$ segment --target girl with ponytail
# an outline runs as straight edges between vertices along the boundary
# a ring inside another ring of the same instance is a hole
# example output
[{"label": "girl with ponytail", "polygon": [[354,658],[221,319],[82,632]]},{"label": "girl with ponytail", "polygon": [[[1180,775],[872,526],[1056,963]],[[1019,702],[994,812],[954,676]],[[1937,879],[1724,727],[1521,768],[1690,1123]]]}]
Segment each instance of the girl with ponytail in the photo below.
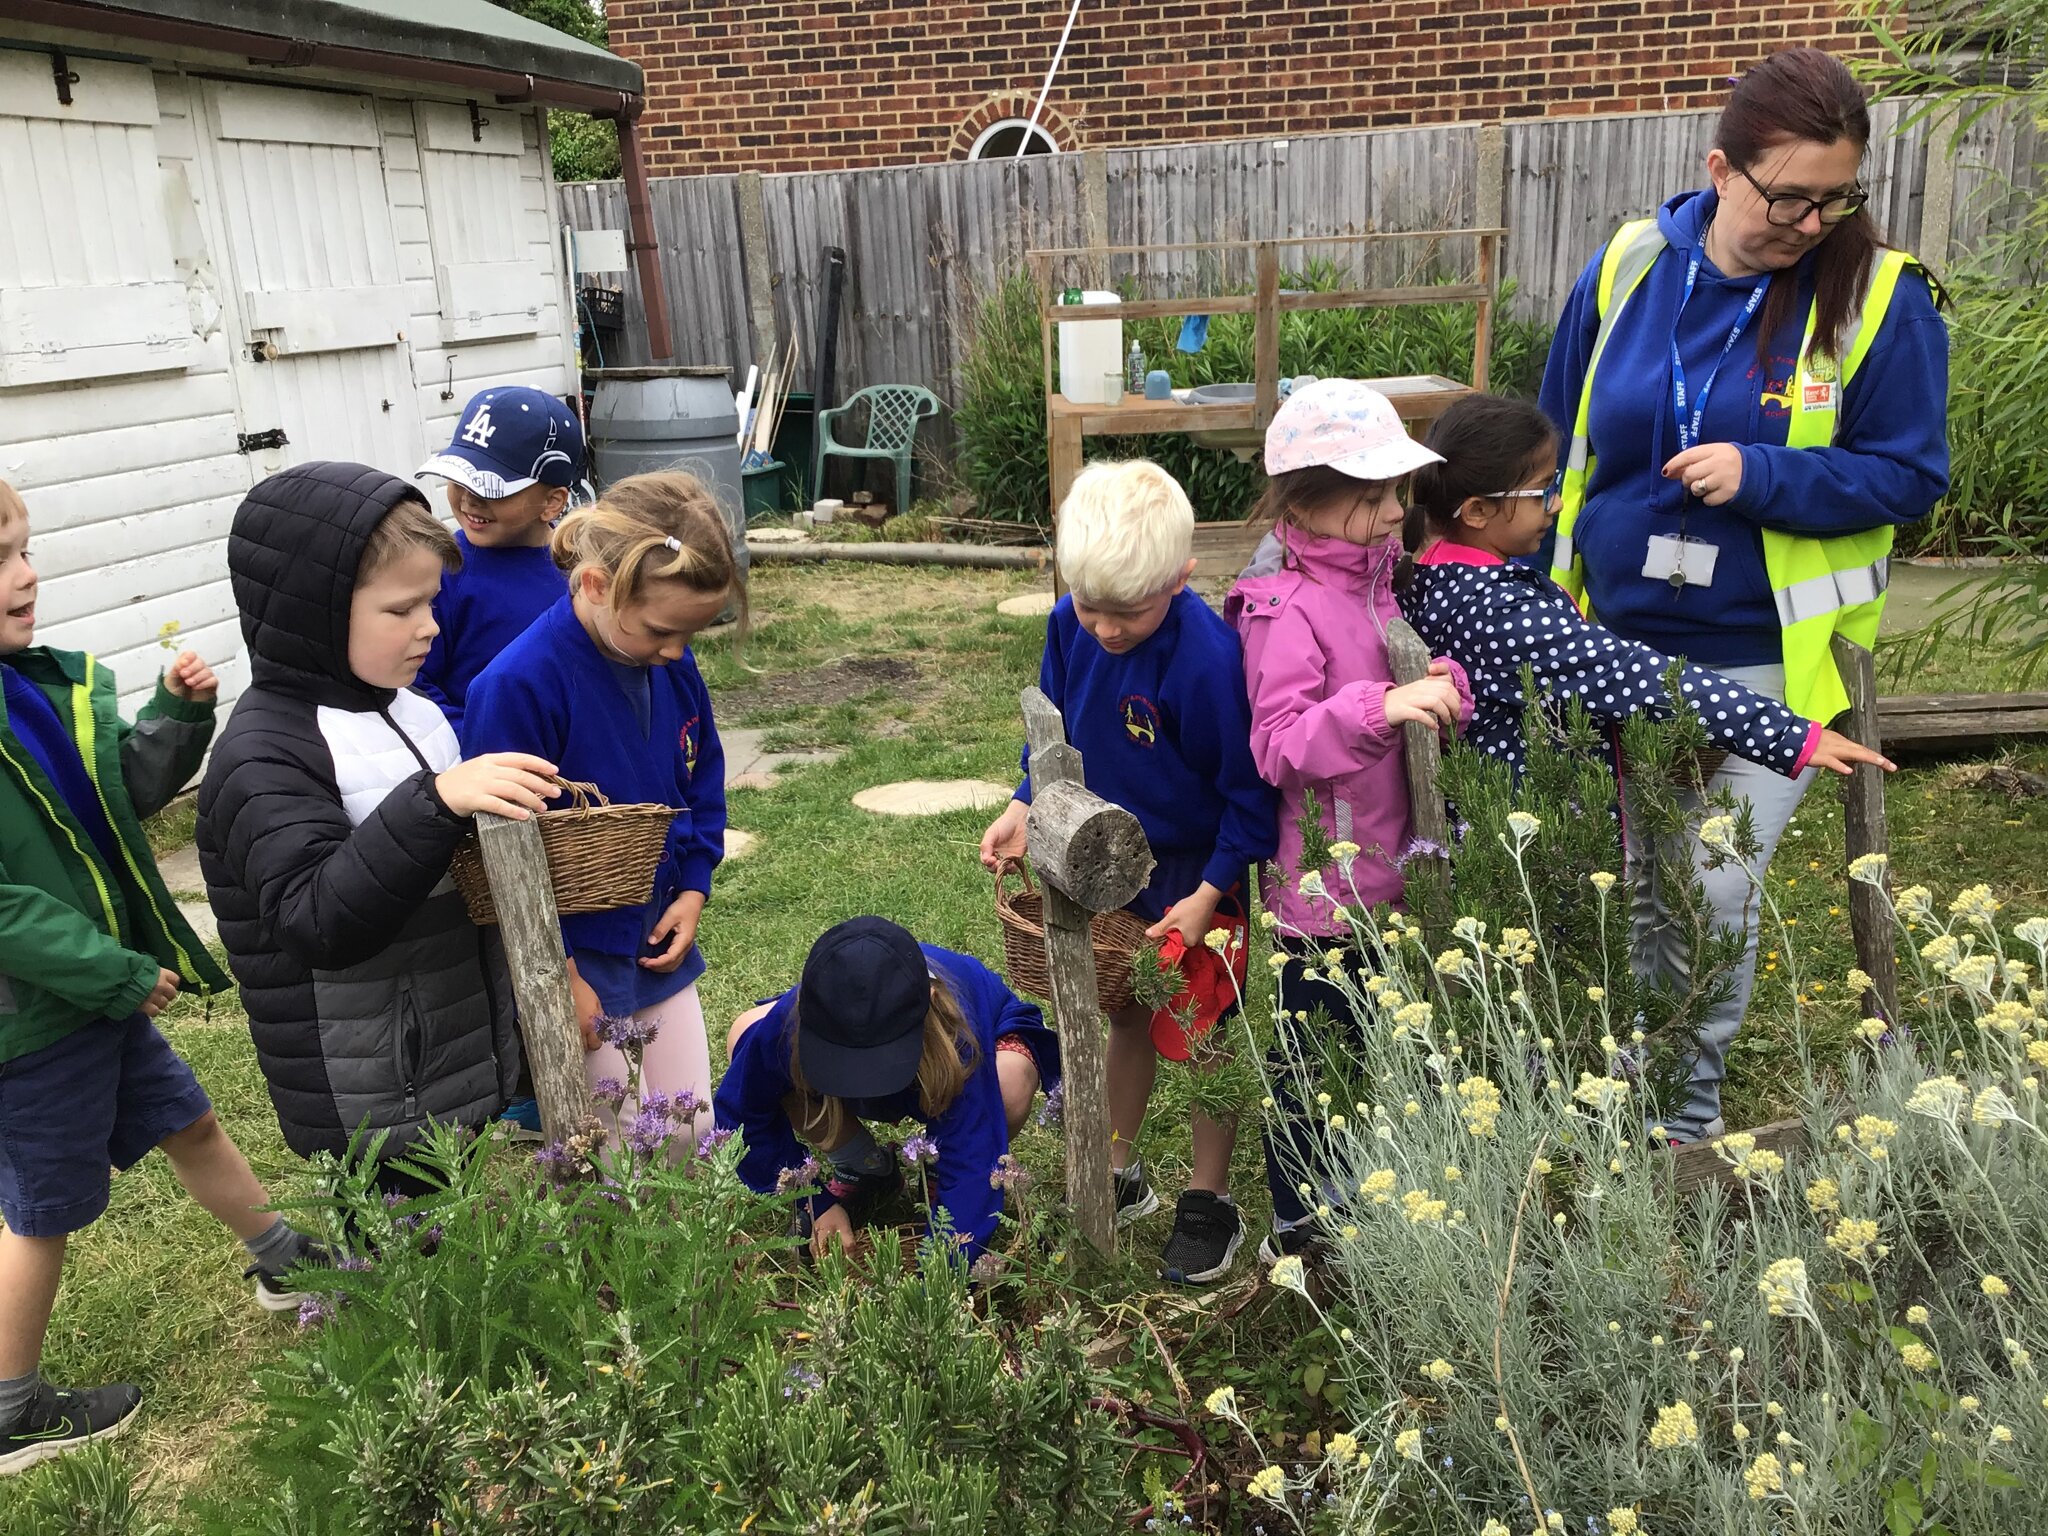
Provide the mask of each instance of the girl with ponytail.
[{"label": "girl with ponytail", "polygon": [[[562,925],[590,1083],[630,1080],[620,1038],[643,1039],[642,1092],[681,1101],[679,1119],[690,1138],[711,1128],[708,1048],[695,983],[706,968],[695,941],[725,834],[724,761],[705,684],[689,647],[694,634],[716,621],[738,578],[726,521],[709,488],[691,474],[667,472],[632,476],[563,519],[552,534],[551,555],[568,576],[568,592],[490,664],[471,686],[462,732],[468,752],[499,750],[484,743],[549,743],[544,754],[566,780],[593,783],[614,803],[658,803],[676,808],[666,848],[644,901],[614,910],[565,916]],[[618,1112],[629,1119],[640,1107],[628,1101]]]}]

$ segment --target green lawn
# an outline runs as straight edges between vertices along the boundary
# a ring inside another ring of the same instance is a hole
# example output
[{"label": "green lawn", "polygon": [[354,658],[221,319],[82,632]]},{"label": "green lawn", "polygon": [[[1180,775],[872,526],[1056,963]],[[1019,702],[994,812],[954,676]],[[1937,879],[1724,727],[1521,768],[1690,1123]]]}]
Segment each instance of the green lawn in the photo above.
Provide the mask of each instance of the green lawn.
[{"label": "green lawn", "polygon": [[[1008,781],[1017,767],[1016,691],[1035,678],[1043,621],[997,616],[995,603],[1036,583],[1007,573],[895,571],[871,567],[766,567],[753,580],[754,631],[740,653],[727,635],[699,648],[724,723],[771,729],[777,745],[845,747],[839,761],[789,772],[774,788],[734,793],[731,824],[759,837],[753,852],[723,868],[701,934],[710,968],[702,992],[715,1037],[738,1009],[793,982],[808,944],[825,926],[858,912],[886,912],[929,941],[1001,958],[989,880],[975,859],[983,812],[907,821],[871,816],[850,806],[856,790],[895,779],[969,777]],[[128,1453],[154,1486],[151,1504],[174,1522],[181,1498],[261,1497],[265,1479],[240,1450],[252,1369],[283,1346],[291,1325],[257,1314],[239,1277],[240,1252],[182,1196],[161,1158],[117,1180],[111,1213],[76,1241],[46,1363],[57,1380],[136,1379],[149,1396],[145,1417]],[[1145,1281],[1186,1170],[1186,1079],[1164,1071],[1146,1146],[1167,1206],[1138,1232],[1128,1267],[1091,1283],[1105,1333],[1131,1339],[1135,1371],[1169,1400],[1176,1388],[1158,1351],[1170,1347],[1195,1394],[1226,1379],[1259,1406],[1264,1428],[1308,1432],[1323,1421],[1301,1380],[1322,1381],[1314,1344],[1267,1320],[1264,1303],[1199,1313]],[[1855,1017],[1838,981],[1850,963],[1838,801],[1825,788],[1811,794],[1771,876],[1790,926],[1766,945],[1779,956],[1759,991],[1757,1015],[1732,1054],[1729,1123],[1757,1123],[1776,1109],[1788,1033],[1804,1029],[1824,1046],[1844,1038]],[[2048,803],[1968,787],[1955,767],[1909,767],[1890,786],[1897,873],[1947,892],[1974,880],[1990,881],[2020,914],[2048,910]],[[192,1059],[232,1132],[281,1196],[304,1190],[303,1168],[283,1148],[232,998],[212,1007],[181,1001],[168,1022],[174,1043]],[[1265,1212],[1256,1141],[1246,1138],[1234,1178],[1255,1231]],[[1056,1177],[1059,1146],[1048,1131],[1031,1131],[1024,1156]],[[1826,989],[1795,1016],[1789,985],[1792,963]],[[2017,767],[2048,774],[2048,750],[2034,748],[2011,759]],[[1957,661],[1928,677],[1982,676],[1981,669]]]}]

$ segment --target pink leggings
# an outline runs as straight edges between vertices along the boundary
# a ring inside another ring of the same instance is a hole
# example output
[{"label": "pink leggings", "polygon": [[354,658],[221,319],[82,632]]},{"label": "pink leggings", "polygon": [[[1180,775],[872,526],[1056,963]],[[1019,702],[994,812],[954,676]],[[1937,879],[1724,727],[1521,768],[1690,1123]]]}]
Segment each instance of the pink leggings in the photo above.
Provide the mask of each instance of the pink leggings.
[{"label": "pink leggings", "polygon": [[[679,1126],[674,1146],[679,1156],[713,1127],[710,1069],[704,1021],[697,989],[693,984],[650,1008],[637,1011],[632,1017],[656,1023],[657,1032],[643,1054],[642,1083],[645,1090],[673,1096],[687,1091],[695,1094],[699,1108],[694,1122]],[[586,1077],[591,1086],[608,1077],[622,1083],[630,1082],[630,1066],[622,1052],[616,1046],[604,1045],[585,1055]],[[627,1119],[637,1112],[637,1102],[629,1096],[620,1114]]]}]

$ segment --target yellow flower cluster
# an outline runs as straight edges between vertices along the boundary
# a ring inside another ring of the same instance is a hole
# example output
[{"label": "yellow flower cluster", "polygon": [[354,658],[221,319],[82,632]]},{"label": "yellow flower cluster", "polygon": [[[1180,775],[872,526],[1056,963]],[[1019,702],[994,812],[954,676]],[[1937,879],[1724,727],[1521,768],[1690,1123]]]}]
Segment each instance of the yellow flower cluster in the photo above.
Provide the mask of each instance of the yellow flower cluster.
[{"label": "yellow flower cluster", "polygon": [[1936,1119],[1954,1120],[1971,1097],[1968,1087],[1953,1075],[1927,1078],[1914,1089],[1907,1099],[1905,1107],[1910,1113]]},{"label": "yellow flower cluster", "polygon": [[1222,1386],[1211,1392],[1205,1401],[1205,1407],[1209,1413],[1223,1417],[1235,1416],[1236,1410],[1236,1402],[1233,1388],[1229,1386]]},{"label": "yellow flower cluster", "polygon": [[1616,883],[1616,875],[1606,871],[1597,871],[1589,876],[1589,881],[1595,888],[1598,893],[1604,896],[1611,890]]},{"label": "yellow flower cluster", "polygon": [[1533,935],[1528,929],[1509,927],[1502,930],[1498,953],[1505,962],[1520,967],[1531,967],[1537,958],[1537,949]]},{"label": "yellow flower cluster", "polygon": [[1774,1453],[1766,1452],[1758,1455],[1744,1473],[1745,1486],[1752,1500],[1763,1500],[1784,1491],[1783,1468]]},{"label": "yellow flower cluster", "polygon": [[1359,1186],[1360,1194],[1372,1198],[1375,1204],[1388,1204],[1398,1179],[1393,1170],[1379,1169],[1370,1174]]},{"label": "yellow flower cluster", "polygon": [[1247,1485],[1247,1492],[1253,1497],[1271,1502],[1278,1502],[1284,1495],[1286,1479],[1284,1471],[1276,1465],[1268,1465],[1250,1479]]},{"label": "yellow flower cluster", "polygon": [[1979,1091],[1972,1104],[1972,1119],[1977,1125],[1990,1126],[2008,1122],[2019,1122],[2023,1119],[2007,1094],[1999,1087],[1991,1085]]},{"label": "yellow flower cluster", "polygon": [[1873,884],[1882,883],[1888,866],[1888,857],[1880,852],[1861,855],[1849,863],[1848,872],[1851,879]]},{"label": "yellow flower cluster", "polygon": [[1503,1102],[1500,1089],[1485,1077],[1472,1077],[1459,1082],[1456,1092],[1462,1101],[1460,1111],[1469,1132],[1476,1137],[1494,1137]]},{"label": "yellow flower cluster", "polygon": [[1698,1439],[1697,1421],[1689,1402],[1682,1400],[1659,1408],[1656,1421],[1650,1432],[1649,1443],[1655,1449],[1679,1449],[1696,1443]]},{"label": "yellow flower cluster", "polygon": [[1835,1229],[1826,1239],[1827,1246],[1852,1261],[1866,1264],[1888,1255],[1889,1247],[1879,1242],[1880,1230],[1877,1222],[1869,1219],[1845,1217],[1837,1223]]},{"label": "yellow flower cluster", "polygon": [[1452,977],[1456,977],[1466,972],[1472,965],[1470,957],[1464,950],[1447,950],[1435,957],[1434,968],[1438,974]]},{"label": "yellow flower cluster", "polygon": [[1858,1116],[1853,1124],[1854,1135],[1857,1145],[1879,1161],[1885,1157],[1889,1142],[1897,1136],[1899,1129],[1897,1122],[1866,1113]]},{"label": "yellow flower cluster", "polygon": [[1977,1024],[1980,1031],[2016,1036],[2023,1035],[2038,1022],[2036,1014],[2029,1008],[2015,999],[2008,998],[1997,1002],[1985,1013],[1978,1017]]},{"label": "yellow flower cluster", "polygon": [[1830,1177],[1819,1177],[1807,1184],[1805,1195],[1810,1209],[1817,1216],[1824,1217],[1840,1212],[1840,1189],[1837,1181]]},{"label": "yellow flower cluster", "polygon": [[1444,1359],[1438,1357],[1422,1368],[1421,1373],[1425,1378],[1439,1386],[1453,1379],[1455,1372],[1453,1367]]},{"label": "yellow flower cluster", "polygon": [[1932,894],[1926,886],[1916,884],[1907,887],[1896,894],[1894,904],[1899,912],[1909,917],[1923,918],[1930,915],[1932,910]]},{"label": "yellow flower cluster", "polygon": [[1989,928],[2002,907],[1987,884],[1980,883],[1963,889],[1951,902],[1948,908],[1951,914]]},{"label": "yellow flower cluster", "polygon": [[1328,1442],[1327,1451],[1330,1458],[1340,1464],[1348,1462],[1357,1456],[1359,1443],[1353,1435],[1343,1432],[1333,1434]]},{"label": "yellow flower cluster", "polygon": [[1767,1267],[1758,1285],[1758,1289],[1766,1299],[1768,1311],[1773,1316],[1803,1315],[1809,1311],[1807,1270],[1802,1259],[1795,1257],[1777,1259]]},{"label": "yellow flower cluster", "polygon": [[1589,1072],[1582,1071],[1573,1097],[1598,1113],[1605,1113],[1625,1102],[1630,1086],[1621,1079],[1596,1076]]},{"label": "yellow flower cluster", "polygon": [[1953,983],[1970,991],[1988,995],[1997,975],[1997,961],[1995,957],[1978,953],[1959,961],[1949,969],[1948,976]]},{"label": "yellow flower cluster", "polygon": [[1421,1434],[1418,1429],[1408,1429],[1397,1434],[1394,1444],[1397,1454],[1403,1458],[1418,1461],[1422,1461]]},{"label": "yellow flower cluster", "polygon": [[2004,1298],[2010,1296],[2010,1287],[2004,1279],[1995,1273],[1986,1273],[1980,1280],[1980,1288],[1983,1294],[1994,1299]]},{"label": "yellow flower cluster", "polygon": [[1633,1507],[1617,1507],[1609,1510],[1607,1515],[1608,1527],[1611,1536],[1637,1536],[1641,1529],[1637,1512]]},{"label": "yellow flower cluster", "polygon": [[1755,1137],[1748,1133],[1739,1132],[1724,1136],[1716,1144],[1717,1155],[1730,1165],[1737,1179],[1772,1178],[1784,1171],[1785,1159],[1773,1150],[1757,1147]]},{"label": "yellow flower cluster", "polygon": [[1360,845],[1348,840],[1341,840],[1330,845],[1330,853],[1334,861],[1346,869],[1356,859],[1361,851]]},{"label": "yellow flower cluster", "polygon": [[1857,967],[1851,967],[1845,978],[1845,986],[1849,991],[1859,994],[1870,992],[1875,986],[1874,980],[1868,973]]},{"label": "yellow flower cluster", "polygon": [[1401,1203],[1404,1214],[1411,1223],[1422,1225],[1440,1224],[1447,1212],[1448,1206],[1445,1200],[1434,1198],[1427,1189],[1418,1188],[1409,1190],[1402,1196]]},{"label": "yellow flower cluster", "polygon": [[1931,940],[1921,948],[1919,956],[1937,971],[1945,973],[1961,959],[1962,951],[1958,940],[1951,935],[1941,934]]},{"label": "yellow flower cluster", "polygon": [[1394,1016],[1397,1026],[1424,1032],[1430,1027],[1433,1019],[1433,1005],[1426,1001],[1415,1001],[1400,1007]]},{"label": "yellow flower cluster", "polygon": [[1932,1369],[1938,1364],[1937,1358],[1925,1344],[1916,1341],[1902,1346],[1900,1350],[1901,1360],[1909,1369],[1923,1373]]}]

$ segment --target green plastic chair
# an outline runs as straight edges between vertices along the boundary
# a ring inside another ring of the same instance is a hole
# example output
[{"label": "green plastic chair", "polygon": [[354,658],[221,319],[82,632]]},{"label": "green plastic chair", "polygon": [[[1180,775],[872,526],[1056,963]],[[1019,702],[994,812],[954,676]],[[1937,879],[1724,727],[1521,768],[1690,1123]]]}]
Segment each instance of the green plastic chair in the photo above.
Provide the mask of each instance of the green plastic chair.
[{"label": "green plastic chair", "polygon": [[[913,453],[918,423],[941,410],[941,402],[931,391],[915,385],[876,385],[855,393],[841,406],[817,415],[813,482],[814,494],[822,497],[827,457],[866,459],[892,459],[896,464],[897,512],[906,514],[911,506]],[[838,442],[834,435],[834,423],[864,407],[866,415],[864,440],[858,444]]]}]

